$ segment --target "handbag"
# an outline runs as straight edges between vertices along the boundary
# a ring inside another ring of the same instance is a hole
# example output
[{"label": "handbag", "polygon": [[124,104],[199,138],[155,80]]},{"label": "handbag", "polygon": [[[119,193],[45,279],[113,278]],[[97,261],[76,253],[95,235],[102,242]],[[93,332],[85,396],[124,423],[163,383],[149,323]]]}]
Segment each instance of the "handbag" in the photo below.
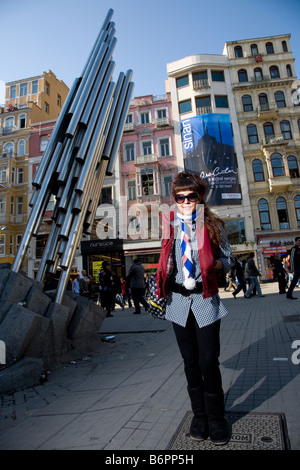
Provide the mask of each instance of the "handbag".
[{"label": "handbag", "polygon": [[155,274],[151,276],[150,276],[148,281],[149,283],[149,293],[148,297],[149,309],[149,314],[154,317],[157,318],[165,320],[166,307],[167,301],[165,298],[158,298],[157,291],[157,285],[156,276]]}]

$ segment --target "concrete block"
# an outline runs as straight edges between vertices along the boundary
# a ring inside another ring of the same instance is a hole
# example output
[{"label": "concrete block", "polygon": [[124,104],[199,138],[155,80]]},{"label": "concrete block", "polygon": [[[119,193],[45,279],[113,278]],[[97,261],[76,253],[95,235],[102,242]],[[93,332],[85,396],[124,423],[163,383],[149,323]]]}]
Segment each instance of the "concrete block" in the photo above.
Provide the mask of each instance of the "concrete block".
[{"label": "concrete block", "polygon": [[10,364],[21,359],[31,342],[39,331],[42,317],[17,304],[12,304],[0,326],[0,339],[5,342],[6,348],[6,363]]},{"label": "concrete block", "polygon": [[17,303],[24,300],[35,282],[21,273],[10,272],[8,276],[1,292],[0,293],[1,297],[1,301],[9,301],[13,303]]},{"label": "concrete block", "polygon": [[40,285],[33,285],[28,294],[26,297],[26,303],[27,309],[39,314],[45,316],[48,308],[51,302],[51,299],[47,295],[43,293],[42,288]]},{"label": "concrete block", "polygon": [[40,377],[43,370],[43,362],[41,359],[24,357],[16,363],[0,371],[0,394],[4,394],[10,392],[23,389],[27,387],[31,387],[39,384]]},{"label": "concrete block", "polygon": [[53,344],[53,354],[54,358],[60,357],[66,350],[68,346],[67,335],[67,326],[70,321],[70,310],[65,305],[55,303],[51,303],[47,312],[47,316],[51,321],[52,334]]},{"label": "concrete block", "polygon": [[91,336],[97,335],[104,320],[106,313],[100,306],[98,306],[92,301],[85,297],[79,295],[76,300],[77,300],[77,307],[72,317],[68,330],[68,336],[70,339],[87,338]]}]

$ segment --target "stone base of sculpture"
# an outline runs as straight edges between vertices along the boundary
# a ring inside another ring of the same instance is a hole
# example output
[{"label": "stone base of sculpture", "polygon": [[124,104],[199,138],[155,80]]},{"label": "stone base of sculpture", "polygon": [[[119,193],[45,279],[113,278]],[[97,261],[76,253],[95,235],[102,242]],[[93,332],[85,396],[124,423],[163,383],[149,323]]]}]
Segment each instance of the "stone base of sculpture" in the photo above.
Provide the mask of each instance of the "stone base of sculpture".
[{"label": "stone base of sculpture", "polygon": [[43,292],[43,285],[28,277],[22,272],[16,273],[11,271],[9,263],[0,264],[0,343],[2,350],[0,369],[0,394],[39,384],[42,371],[54,369],[59,366],[70,351],[77,350],[86,355],[100,343],[99,331],[106,314],[104,310],[93,301],[80,295],[75,295],[70,291],[65,292],[62,303],[54,303],[55,291]]}]

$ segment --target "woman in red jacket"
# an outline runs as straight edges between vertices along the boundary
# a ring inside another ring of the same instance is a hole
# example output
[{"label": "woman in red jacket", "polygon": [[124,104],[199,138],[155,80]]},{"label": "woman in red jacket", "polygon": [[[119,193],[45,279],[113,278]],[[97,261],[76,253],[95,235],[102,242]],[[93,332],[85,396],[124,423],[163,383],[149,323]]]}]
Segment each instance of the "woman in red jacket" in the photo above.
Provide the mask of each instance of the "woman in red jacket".
[{"label": "woman in red jacket", "polygon": [[206,188],[204,181],[197,175],[185,171],[178,174],[172,184],[172,194],[176,203],[176,210],[163,216],[163,240],[156,278],[158,287],[158,296],[167,298],[166,319],[172,321],[177,341],[183,358],[188,390],[193,412],[190,434],[192,439],[200,441],[209,438],[217,445],[227,444],[229,437],[228,430],[224,414],[224,397],[219,366],[220,342],[219,338],[220,326],[220,319],[228,313],[218,295],[217,270],[228,272],[234,262],[229,244],[225,235],[222,222],[207,206],[204,199]]}]

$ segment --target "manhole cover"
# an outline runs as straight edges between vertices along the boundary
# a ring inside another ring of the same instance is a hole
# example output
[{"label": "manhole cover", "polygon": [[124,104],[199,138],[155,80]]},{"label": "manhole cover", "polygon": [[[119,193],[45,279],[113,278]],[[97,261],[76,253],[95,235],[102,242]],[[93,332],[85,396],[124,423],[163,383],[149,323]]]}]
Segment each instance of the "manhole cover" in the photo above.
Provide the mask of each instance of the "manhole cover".
[{"label": "manhole cover", "polygon": [[167,448],[171,450],[287,450],[290,448],[288,439],[284,414],[280,413],[254,413],[226,412],[226,418],[230,433],[230,441],[224,446],[215,446],[209,439],[205,441],[199,442],[192,440],[189,436],[189,430],[192,417],[192,412],[188,412],[182,421]]}]

